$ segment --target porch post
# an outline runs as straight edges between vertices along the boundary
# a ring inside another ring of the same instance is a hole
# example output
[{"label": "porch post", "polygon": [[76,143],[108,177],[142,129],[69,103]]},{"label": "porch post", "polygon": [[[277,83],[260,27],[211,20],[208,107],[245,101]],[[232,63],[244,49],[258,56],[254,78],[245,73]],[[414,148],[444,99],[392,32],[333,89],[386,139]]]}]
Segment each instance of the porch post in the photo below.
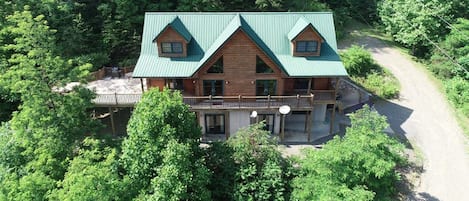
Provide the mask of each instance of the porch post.
[{"label": "porch post", "polygon": [[311,89],[312,81],[313,78],[310,78],[308,83],[307,94],[310,94],[311,93]]},{"label": "porch post", "polygon": [[308,122],[308,130],[307,128],[308,136],[308,142],[311,142],[311,135],[313,122],[314,118],[314,113],[312,109],[310,112],[310,120]]},{"label": "porch post", "polygon": [[330,123],[330,127],[329,134],[332,134],[334,124],[335,118],[335,114],[336,104],[334,103],[333,105]]},{"label": "porch post", "polygon": [[116,133],[116,130],[114,121],[114,117],[113,112],[114,114],[112,107],[108,107],[110,115],[111,123],[112,133],[115,137]]},{"label": "porch post", "polygon": [[144,87],[143,80],[141,77],[140,80],[142,95],[144,92]]},{"label": "porch post", "polygon": [[310,142],[311,138],[310,130],[311,122],[311,113],[310,111],[306,111],[306,118],[305,127],[305,131],[307,134],[307,141]]}]

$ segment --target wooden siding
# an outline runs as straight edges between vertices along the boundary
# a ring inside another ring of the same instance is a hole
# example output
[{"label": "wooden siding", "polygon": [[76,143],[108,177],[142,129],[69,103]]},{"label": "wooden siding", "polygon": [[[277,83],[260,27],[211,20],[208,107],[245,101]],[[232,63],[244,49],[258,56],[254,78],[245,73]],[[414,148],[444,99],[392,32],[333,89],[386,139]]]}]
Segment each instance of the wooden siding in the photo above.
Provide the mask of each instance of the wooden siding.
[{"label": "wooden siding", "polygon": [[[320,56],[321,44],[323,41],[321,37],[312,27],[308,26],[297,36],[293,39],[291,44],[292,46],[292,52],[293,56]],[[295,51],[296,49],[296,41],[317,41],[318,43],[318,48],[316,53],[299,53]]]},{"label": "wooden siding", "polygon": [[193,79],[185,79],[183,80],[184,94],[195,95],[195,88],[196,82],[195,84]]},{"label": "wooden siding", "polygon": [[[167,27],[156,39],[156,43],[158,51],[158,55],[161,57],[186,57],[187,55],[187,41],[178,33],[172,28],[171,27]],[[182,54],[180,53],[175,54],[173,53],[164,53],[162,52],[161,43],[163,42],[181,42],[183,50]]]},{"label": "wooden siding", "polygon": [[314,81],[314,90],[327,90],[331,89],[330,84],[330,79],[328,78],[316,78],[312,81]]},{"label": "wooden siding", "polygon": [[158,87],[160,90],[161,92],[165,86],[165,80],[163,79],[162,79],[151,78],[147,79],[147,87],[150,88]]},{"label": "wooden siding", "polygon": [[[283,79],[284,75],[280,69],[242,30],[238,30],[231,37],[214,55],[205,65],[201,67],[193,77],[199,79],[197,89],[198,87],[197,95],[203,95],[203,80],[224,80],[224,96],[245,95],[256,95],[256,80],[277,80],[277,95],[283,95],[284,83]],[[260,57],[275,73],[265,74],[256,73],[256,55]],[[224,68],[223,73],[218,74],[212,73],[207,73],[207,71],[222,55]]]}]

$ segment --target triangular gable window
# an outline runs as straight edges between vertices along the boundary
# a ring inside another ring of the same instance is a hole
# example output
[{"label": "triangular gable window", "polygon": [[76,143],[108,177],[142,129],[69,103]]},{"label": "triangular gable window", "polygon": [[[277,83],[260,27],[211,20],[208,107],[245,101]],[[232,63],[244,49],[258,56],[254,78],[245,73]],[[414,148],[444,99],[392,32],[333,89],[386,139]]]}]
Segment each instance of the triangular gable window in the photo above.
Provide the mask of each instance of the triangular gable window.
[{"label": "triangular gable window", "polygon": [[274,73],[274,71],[258,56],[256,56],[256,73]]},{"label": "triangular gable window", "polygon": [[207,73],[223,73],[223,57],[220,57],[207,71]]}]

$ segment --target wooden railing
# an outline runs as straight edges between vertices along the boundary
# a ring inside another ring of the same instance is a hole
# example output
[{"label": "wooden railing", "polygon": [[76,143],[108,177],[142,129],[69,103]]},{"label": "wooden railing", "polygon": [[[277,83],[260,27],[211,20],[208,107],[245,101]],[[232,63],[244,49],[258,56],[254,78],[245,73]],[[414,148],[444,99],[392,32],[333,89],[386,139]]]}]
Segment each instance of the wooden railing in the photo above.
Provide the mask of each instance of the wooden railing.
[{"label": "wooden railing", "polygon": [[311,93],[314,94],[314,103],[317,104],[332,104],[336,102],[336,90],[311,90]]},{"label": "wooden railing", "polygon": [[[188,104],[193,109],[236,109],[263,108],[267,109],[274,108],[278,108],[283,105],[288,105],[294,109],[312,109],[312,105],[314,104],[314,94],[308,95],[284,96],[205,96],[184,96],[183,99],[184,103]],[[119,94],[116,93],[112,94],[97,94],[95,99],[93,101],[96,106],[107,107],[132,107],[141,99],[141,94]]]},{"label": "wooden railing", "polygon": [[313,103],[314,99],[314,94],[308,95],[284,96],[241,96],[243,95],[235,96],[186,96],[183,98],[185,103],[191,106],[192,109],[225,109],[229,108],[233,109],[237,108],[239,109],[262,108],[268,109],[273,108],[278,108],[282,105],[288,105],[293,108],[297,108],[301,109],[312,108]]},{"label": "wooden railing", "polygon": [[115,93],[113,94],[97,94],[95,99],[92,101],[94,102],[96,106],[109,107],[133,107],[141,98],[141,94],[119,94]]}]

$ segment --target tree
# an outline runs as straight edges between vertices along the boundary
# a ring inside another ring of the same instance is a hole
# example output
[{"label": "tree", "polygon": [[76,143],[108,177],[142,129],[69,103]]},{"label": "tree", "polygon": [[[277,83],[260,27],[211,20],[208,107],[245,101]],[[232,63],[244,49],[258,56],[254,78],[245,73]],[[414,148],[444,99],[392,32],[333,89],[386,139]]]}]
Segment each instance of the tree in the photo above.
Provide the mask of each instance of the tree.
[{"label": "tree", "polygon": [[458,18],[457,23],[454,23],[450,33],[446,36],[445,40],[440,43],[439,46],[443,50],[437,49],[433,49],[433,54],[431,58],[431,62],[430,69],[433,72],[439,77],[443,79],[449,79],[456,76],[459,76],[469,81],[469,46],[466,44],[469,44],[469,19]]},{"label": "tree", "polygon": [[263,130],[264,124],[260,123],[239,130],[234,137],[230,138],[227,142],[229,147],[233,149],[233,158],[236,164],[235,182],[233,196],[235,200],[289,200],[290,192],[289,182],[291,175],[291,164],[287,159],[283,158],[280,152],[277,148],[277,140],[270,138],[269,131]]},{"label": "tree", "polygon": [[158,169],[158,175],[152,179],[152,186],[154,193],[148,196],[143,200],[167,201],[189,200],[200,201],[210,200],[210,192],[207,188],[210,181],[210,174],[203,161],[193,150],[193,145],[186,143],[179,143],[175,140],[170,140],[166,148],[162,153],[163,157],[162,164]]},{"label": "tree", "polygon": [[132,186],[138,189],[148,190],[151,179],[158,176],[158,168],[162,163],[164,157],[162,154],[171,139],[179,143],[186,143],[191,146],[194,152],[199,149],[198,146],[201,133],[200,128],[195,120],[195,116],[183,102],[180,94],[166,89],[161,92],[157,89],[151,89],[144,94],[142,98],[136,106],[127,127],[128,137],[123,141],[121,162],[126,174],[132,182]]},{"label": "tree", "polygon": [[92,105],[93,92],[79,86],[66,94],[58,93],[54,88],[59,87],[72,80],[78,80],[86,76],[89,65],[79,66],[75,65],[73,61],[67,61],[58,56],[54,55],[55,45],[54,30],[50,29],[42,14],[34,17],[27,7],[25,11],[15,13],[7,18],[8,26],[3,27],[2,32],[9,34],[12,39],[10,43],[4,44],[3,48],[10,52],[6,67],[0,77],[0,83],[9,90],[17,92],[21,99],[21,104],[18,112],[14,114],[1,138],[8,140],[7,146],[1,145],[0,150],[15,150],[10,156],[20,159],[2,161],[1,175],[8,175],[0,178],[0,186],[6,186],[16,182],[16,188],[9,188],[3,191],[3,195],[12,200],[29,200],[28,195],[35,195],[35,199],[45,199],[46,193],[55,188],[56,181],[63,178],[67,165],[67,159],[73,157],[74,145],[86,134],[91,134],[98,124],[92,119],[87,111]]},{"label": "tree", "polygon": [[210,182],[208,188],[210,189],[212,197],[211,200],[233,200],[233,192],[235,184],[235,178],[237,167],[233,157],[233,149],[226,144],[226,142],[213,142],[207,149],[205,159],[207,168],[210,170],[211,174]]},{"label": "tree", "polygon": [[293,181],[293,198],[297,200],[381,200],[391,199],[395,191],[395,185],[399,178],[399,174],[395,169],[404,164],[404,160],[402,156],[403,146],[398,141],[387,136],[383,131],[388,126],[385,117],[380,115],[367,106],[350,116],[352,126],[346,130],[346,135],[342,138],[336,137],[330,141],[320,150],[310,150],[306,152],[306,157],[299,162],[300,173]]},{"label": "tree", "polygon": [[117,151],[98,139],[87,138],[83,140],[83,144],[79,151],[78,156],[74,157],[69,166],[63,180],[59,182],[59,188],[55,189],[49,196],[50,200],[87,200],[92,201],[121,200],[125,200],[124,194],[125,191],[123,183],[118,174],[118,168]]},{"label": "tree", "polygon": [[[383,0],[379,6],[379,14],[387,32],[391,34],[396,41],[412,49],[412,54],[418,56],[424,56],[429,53],[432,45],[430,41],[437,42],[445,36],[448,32],[448,27],[445,25],[443,20],[448,21],[452,21],[451,9],[453,5],[441,0],[425,0],[416,2],[412,0]],[[440,19],[441,16],[444,19]]]}]

